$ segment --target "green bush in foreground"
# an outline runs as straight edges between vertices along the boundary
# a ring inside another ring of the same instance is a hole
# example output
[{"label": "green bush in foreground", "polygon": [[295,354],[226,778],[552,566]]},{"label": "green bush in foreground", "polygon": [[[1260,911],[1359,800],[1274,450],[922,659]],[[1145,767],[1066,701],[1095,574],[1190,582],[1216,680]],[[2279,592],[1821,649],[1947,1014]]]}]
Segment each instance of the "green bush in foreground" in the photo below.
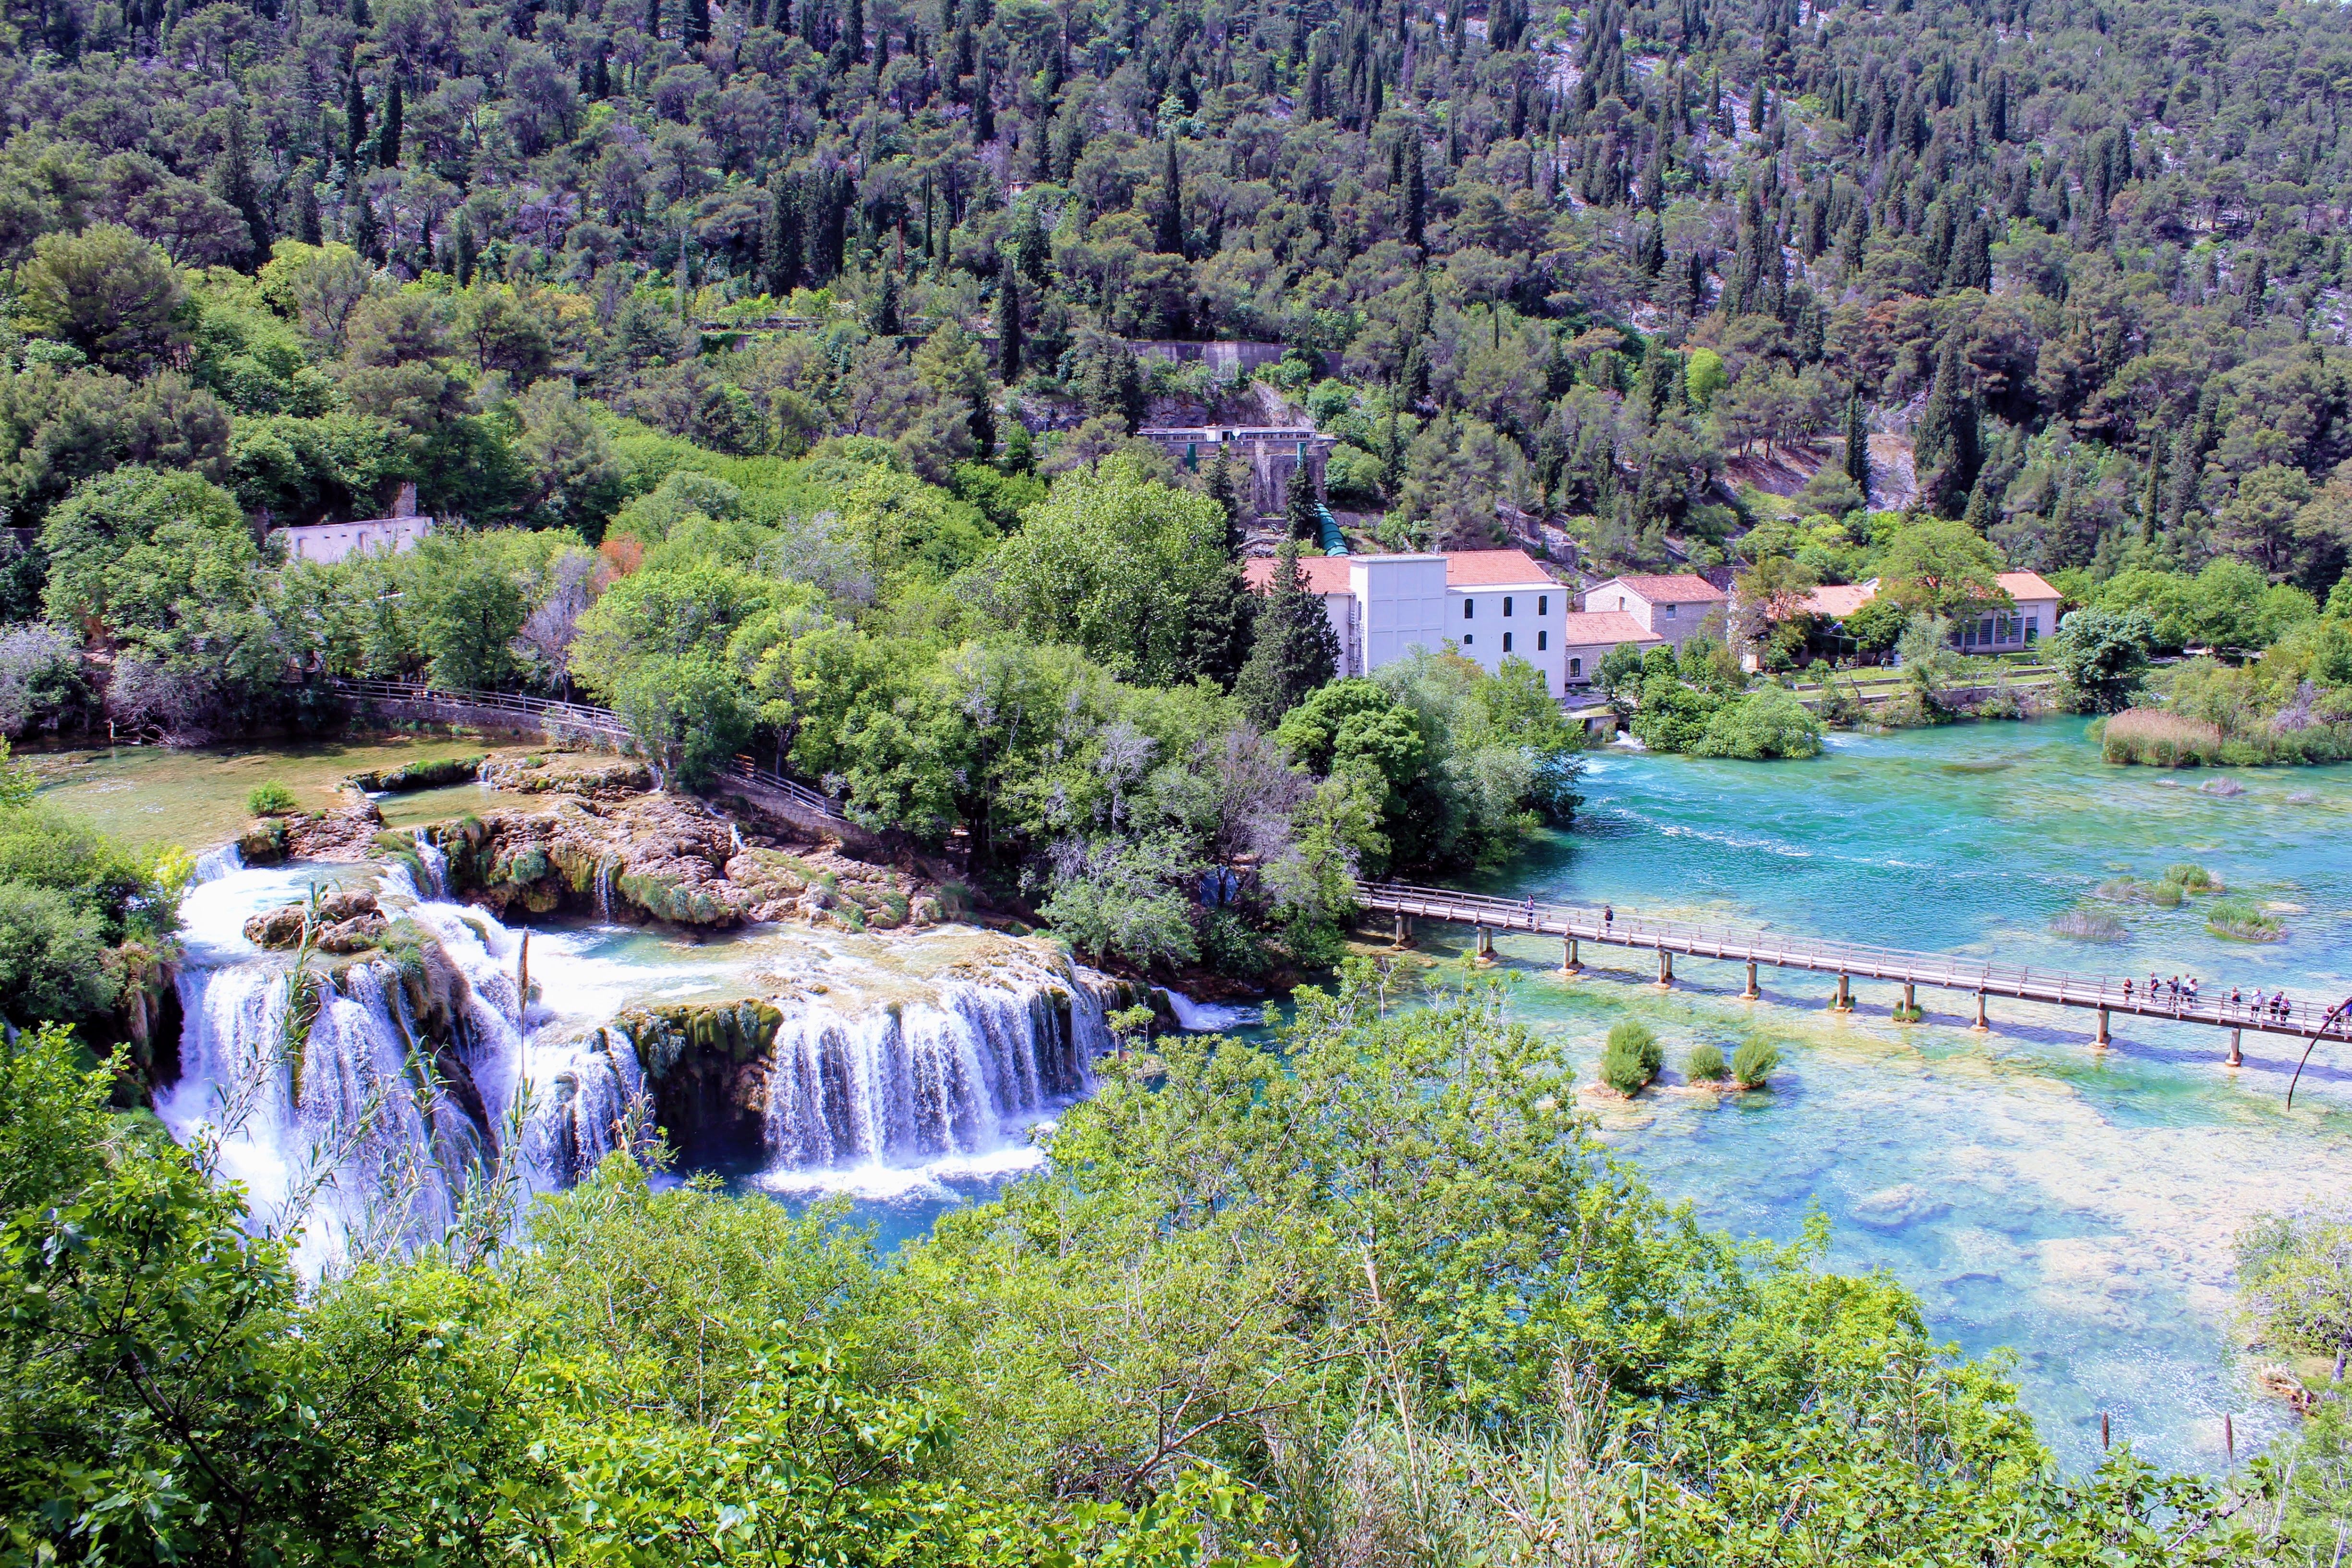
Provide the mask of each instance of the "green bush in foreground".
[{"label": "green bush in foreground", "polygon": [[1599,1072],[1603,1082],[1622,1095],[1633,1096],[1655,1078],[1664,1061],[1664,1051],[1654,1032],[1640,1022],[1628,1019],[1616,1024],[1609,1032]]},{"label": "green bush in foreground", "polygon": [[1762,1036],[1752,1036],[1737,1049],[1732,1063],[1732,1075],[1735,1081],[1746,1088],[1759,1088],[1765,1085],[1769,1076],[1780,1064],[1782,1058],[1780,1050]]},{"label": "green bush in foreground", "polygon": [[247,808],[254,816],[276,816],[292,814],[298,807],[297,799],[290,788],[281,782],[273,780],[256,785],[247,796]]},{"label": "green bush in foreground", "polygon": [[1703,1043],[1692,1047],[1685,1058],[1684,1071],[1686,1079],[1693,1083],[1721,1081],[1727,1075],[1726,1062],[1721,1050],[1714,1045]]}]

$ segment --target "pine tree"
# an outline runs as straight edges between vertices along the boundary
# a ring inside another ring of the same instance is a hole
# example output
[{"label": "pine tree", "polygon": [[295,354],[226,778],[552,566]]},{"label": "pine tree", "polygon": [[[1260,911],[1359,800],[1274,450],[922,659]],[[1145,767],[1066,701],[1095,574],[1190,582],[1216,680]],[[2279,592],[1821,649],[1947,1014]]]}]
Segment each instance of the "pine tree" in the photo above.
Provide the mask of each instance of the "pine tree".
[{"label": "pine tree", "polygon": [[1023,361],[1023,343],[1018,276],[1013,267],[1000,265],[1000,282],[996,310],[996,324],[999,341],[998,353],[1000,379],[1010,387],[1020,375]]},{"label": "pine tree", "polygon": [[1257,609],[1250,655],[1234,689],[1244,712],[1263,730],[1271,731],[1290,710],[1337,674],[1339,647],[1321,597],[1307,592],[1297,542],[1286,539],[1279,548],[1268,595]]},{"label": "pine tree", "polygon": [[1844,469],[1867,501],[1870,491],[1871,474],[1867,428],[1864,406],[1858,389],[1850,395],[1845,416],[1845,441]]},{"label": "pine tree", "polygon": [[1166,141],[1161,204],[1157,224],[1156,248],[1162,253],[1181,256],[1184,252],[1181,174],[1176,139],[1171,133]]},{"label": "pine tree", "polygon": [[383,96],[383,113],[379,135],[377,162],[380,167],[392,168],[399,166],[402,155],[404,105],[401,83],[395,78]]}]

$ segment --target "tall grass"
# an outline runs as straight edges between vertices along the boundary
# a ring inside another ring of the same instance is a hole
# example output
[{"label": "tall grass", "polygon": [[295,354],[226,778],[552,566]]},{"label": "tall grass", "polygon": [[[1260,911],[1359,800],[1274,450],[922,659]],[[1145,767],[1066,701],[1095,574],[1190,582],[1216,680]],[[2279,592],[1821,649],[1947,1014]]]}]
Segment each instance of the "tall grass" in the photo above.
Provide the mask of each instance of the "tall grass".
[{"label": "tall grass", "polygon": [[1654,1079],[1664,1062],[1664,1050],[1654,1031],[1637,1021],[1629,1019],[1613,1026],[1609,1034],[1598,1074],[1605,1084],[1621,1094],[1631,1097]]},{"label": "tall grass", "polygon": [[1780,1064],[1781,1057],[1778,1048],[1763,1035],[1753,1035],[1741,1044],[1735,1054],[1731,1068],[1734,1080],[1740,1088],[1752,1089],[1765,1087],[1769,1076]]},{"label": "tall grass", "polygon": [[2058,936],[2078,941],[2096,942],[2116,942],[2126,939],[2127,929],[2123,921],[2113,915],[2091,910],[2074,910],[2062,914],[2051,922],[2051,931]]},{"label": "tall grass", "polygon": [[2240,941],[2266,942],[2280,940],[2284,934],[2282,923],[2275,918],[2263,911],[2248,899],[2225,899],[2215,903],[2208,911],[2207,927],[2213,934]]},{"label": "tall grass", "polygon": [[2222,735],[2217,725],[2182,718],[2158,709],[2136,708],[2116,714],[2105,721],[2102,745],[2104,761],[2113,763],[2179,767],[2198,765],[2218,760],[2222,749]]}]

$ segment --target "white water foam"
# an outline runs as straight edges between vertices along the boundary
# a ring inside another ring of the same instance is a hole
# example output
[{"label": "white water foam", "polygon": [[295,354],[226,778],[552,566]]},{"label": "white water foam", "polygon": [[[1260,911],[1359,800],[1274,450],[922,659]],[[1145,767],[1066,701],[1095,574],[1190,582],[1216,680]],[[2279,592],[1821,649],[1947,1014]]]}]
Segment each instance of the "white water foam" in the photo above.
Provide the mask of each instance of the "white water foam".
[{"label": "white water foam", "polygon": [[1188,1032],[1225,1032],[1237,1028],[1261,1026],[1265,1021],[1264,1008],[1259,1005],[1234,1005],[1199,1002],[1171,987],[1163,990],[1181,1028]]}]

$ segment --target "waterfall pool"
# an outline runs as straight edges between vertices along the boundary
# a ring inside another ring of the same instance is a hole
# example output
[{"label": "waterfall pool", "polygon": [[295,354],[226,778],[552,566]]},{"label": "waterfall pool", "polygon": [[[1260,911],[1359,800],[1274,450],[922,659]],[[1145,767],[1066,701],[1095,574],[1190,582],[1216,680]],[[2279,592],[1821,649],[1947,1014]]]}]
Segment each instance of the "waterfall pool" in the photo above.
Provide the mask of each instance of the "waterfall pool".
[{"label": "waterfall pool", "polygon": [[[2118,1018],[2112,1049],[2095,1050],[2089,1013],[1995,1002],[1990,1033],[1970,1033],[1970,997],[1921,988],[1925,1024],[1893,1023],[1895,986],[1858,982],[1851,1017],[1826,1011],[1835,977],[1762,969],[1762,1002],[1742,1003],[1743,966],[1678,958],[1675,989],[1662,993],[1642,954],[1587,947],[1587,976],[1563,980],[1558,942],[1503,933],[1496,942],[1523,1019],[1564,1033],[1588,1084],[1610,1025],[1629,1015],[1652,1024],[1668,1050],[1668,1080],[1629,1103],[1591,1100],[1606,1137],[1667,1194],[1732,1232],[1793,1240],[1816,1208],[1831,1222],[1830,1264],[1846,1269],[1885,1268],[1919,1294],[1932,1329],[1972,1353],[2013,1351],[2016,1380],[2045,1437],[2073,1467],[2095,1459],[2101,1413],[2153,1463],[2219,1469],[2225,1413],[2233,1416],[2241,1457],[2286,1418],[2256,1393],[2231,1330],[2231,1237],[2256,1212],[2310,1203],[2342,1204],[2352,1186],[2352,1053],[2315,1053],[2290,1113],[2282,1103],[2298,1048],[2283,1037],[2246,1035],[2243,1068],[2222,1067],[2227,1036],[2216,1030]],[[1593,758],[1577,830],[1555,836],[1485,890],[1726,921],[2085,973],[2199,976],[2205,993],[2285,989],[2302,1000],[2338,1000],[2352,989],[2352,768],[2161,771],[2105,766],[2080,719],[1832,738],[1811,762],[1745,763],[1612,751]],[[2097,898],[2099,885],[2194,861],[2284,921],[2284,940],[2256,945],[2210,935],[2197,896],[2172,909]],[[1769,1093],[1730,1097],[1683,1087],[1675,1068],[1691,1044],[1735,1045],[1760,1030],[1787,1058]],[[2051,921],[2086,902],[2121,920],[2122,941],[2087,943],[2053,935]],[[1458,952],[1469,932],[1429,926],[1423,947]]]}]

